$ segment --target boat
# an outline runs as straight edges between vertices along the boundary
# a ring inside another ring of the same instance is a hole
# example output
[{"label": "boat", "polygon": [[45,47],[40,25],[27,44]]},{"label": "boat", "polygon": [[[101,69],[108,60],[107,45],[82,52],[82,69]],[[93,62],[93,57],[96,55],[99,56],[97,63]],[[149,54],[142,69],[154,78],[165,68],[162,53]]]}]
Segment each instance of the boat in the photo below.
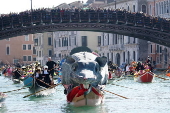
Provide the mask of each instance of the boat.
[{"label": "boat", "polygon": [[19,84],[23,82],[19,79],[12,79],[12,80],[14,84]]},{"label": "boat", "polygon": [[154,73],[150,71],[141,70],[133,75],[136,75],[134,77],[134,81],[143,83],[152,82],[153,82],[154,77]]},{"label": "boat", "polygon": [[[42,82],[38,80],[37,81],[34,77],[30,76],[28,76],[24,79],[23,83],[24,81],[24,86],[28,87],[29,88],[29,92],[33,94],[34,92],[35,94],[35,96],[45,96],[55,93],[55,88],[49,85],[47,85],[44,83],[42,83],[43,81]],[[42,85],[43,84],[45,85]]]},{"label": "boat", "polygon": [[0,93],[0,103],[4,102],[7,96],[7,95],[1,92]]},{"label": "boat", "polygon": [[98,89],[94,87],[88,88],[83,87],[85,86],[84,84],[80,84],[80,85],[75,87],[71,90],[67,96],[67,99],[68,103],[69,103],[74,106],[76,107],[83,106],[87,106],[85,105],[92,106],[97,106],[101,104],[102,103],[104,103],[104,92],[99,89]]},{"label": "boat", "polygon": [[166,76],[170,77],[170,73],[166,73]]}]

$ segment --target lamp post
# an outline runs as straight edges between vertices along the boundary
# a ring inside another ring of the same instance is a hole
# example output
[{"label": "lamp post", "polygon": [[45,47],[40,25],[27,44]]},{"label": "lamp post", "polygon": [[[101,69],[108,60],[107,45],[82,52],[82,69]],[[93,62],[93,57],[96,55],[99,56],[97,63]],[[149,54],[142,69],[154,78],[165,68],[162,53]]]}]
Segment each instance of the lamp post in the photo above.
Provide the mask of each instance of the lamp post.
[{"label": "lamp post", "polygon": [[115,10],[116,8],[116,0],[114,0],[115,4]]},{"label": "lamp post", "polygon": [[31,1],[31,24],[33,24],[32,19],[32,0]]},{"label": "lamp post", "polygon": [[32,11],[32,0],[31,1],[31,13]]}]

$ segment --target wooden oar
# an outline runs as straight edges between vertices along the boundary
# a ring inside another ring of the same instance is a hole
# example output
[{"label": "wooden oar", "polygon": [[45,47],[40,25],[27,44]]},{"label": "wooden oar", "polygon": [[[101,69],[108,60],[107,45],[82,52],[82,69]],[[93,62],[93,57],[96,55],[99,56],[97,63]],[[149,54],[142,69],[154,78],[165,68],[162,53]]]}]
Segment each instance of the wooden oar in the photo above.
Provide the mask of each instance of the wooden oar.
[{"label": "wooden oar", "polygon": [[4,92],[2,93],[7,93],[15,91],[20,91],[18,90],[29,88],[24,86],[26,86],[32,82],[33,81],[30,82],[22,87],[22,88],[17,89],[9,91]]},{"label": "wooden oar", "polygon": [[[132,88],[131,88],[119,85],[115,84],[110,84],[113,85],[118,86],[130,89],[134,89]],[[133,90],[137,90],[139,89],[135,89]]]},{"label": "wooden oar", "polygon": [[22,88],[14,90],[3,92],[1,93],[7,93],[15,91],[18,91],[22,89],[26,89],[28,87],[22,87]]},{"label": "wooden oar", "polygon": [[22,98],[30,97],[28,96],[35,95],[37,93],[42,92],[40,91],[44,91],[48,89],[53,88],[61,84],[61,83],[54,85],[48,88],[45,88],[41,90],[31,94],[25,96]]},{"label": "wooden oar", "polygon": [[114,81],[116,82],[120,81],[126,78],[121,78],[121,79]]},{"label": "wooden oar", "polygon": [[167,78],[160,77],[157,75],[155,75],[155,77],[165,80],[170,80],[170,79],[165,79]]},{"label": "wooden oar", "polygon": [[129,98],[122,96],[112,92],[105,90],[102,91],[109,92],[110,93],[118,96],[126,99],[130,99]]},{"label": "wooden oar", "polygon": [[45,84],[50,87],[52,86],[48,84],[41,80],[37,78],[34,78],[37,80]]}]

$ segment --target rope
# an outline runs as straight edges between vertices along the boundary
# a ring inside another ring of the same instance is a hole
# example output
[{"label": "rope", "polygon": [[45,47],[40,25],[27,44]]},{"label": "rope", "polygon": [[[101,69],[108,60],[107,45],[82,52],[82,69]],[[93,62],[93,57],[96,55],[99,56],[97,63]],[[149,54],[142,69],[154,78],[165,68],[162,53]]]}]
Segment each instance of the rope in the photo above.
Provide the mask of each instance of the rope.
[{"label": "rope", "polygon": [[119,95],[109,91],[105,90],[102,91],[109,92],[110,93],[118,96],[126,99],[130,99],[129,98]]},{"label": "rope", "polygon": [[44,91],[48,89],[53,88],[61,84],[60,82],[59,84],[57,84],[48,88],[43,89],[34,93],[24,96],[23,98],[29,97],[29,96],[33,95],[42,91]]}]

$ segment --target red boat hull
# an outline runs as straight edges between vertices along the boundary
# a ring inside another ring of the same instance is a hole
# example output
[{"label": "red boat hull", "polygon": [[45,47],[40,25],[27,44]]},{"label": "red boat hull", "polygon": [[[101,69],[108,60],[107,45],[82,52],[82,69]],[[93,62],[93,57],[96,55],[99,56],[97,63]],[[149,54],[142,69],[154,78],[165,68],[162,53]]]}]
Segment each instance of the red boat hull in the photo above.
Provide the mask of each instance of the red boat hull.
[{"label": "red boat hull", "polygon": [[142,73],[143,74],[136,76],[138,77],[134,77],[134,80],[137,82],[152,82],[154,77],[154,73],[150,72],[146,72]]}]

